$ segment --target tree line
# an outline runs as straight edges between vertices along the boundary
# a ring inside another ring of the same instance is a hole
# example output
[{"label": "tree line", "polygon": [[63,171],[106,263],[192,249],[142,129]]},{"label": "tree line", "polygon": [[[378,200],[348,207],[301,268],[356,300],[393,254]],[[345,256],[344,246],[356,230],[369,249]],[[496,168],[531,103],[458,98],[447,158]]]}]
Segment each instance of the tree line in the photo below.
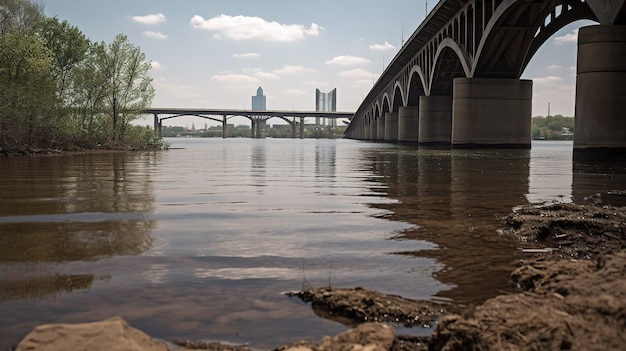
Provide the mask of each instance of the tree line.
[{"label": "tree line", "polygon": [[573,140],[574,126],[574,117],[567,117],[560,115],[558,115],[544,117],[540,116],[532,117],[531,132],[531,137],[536,140],[540,139],[547,140]]},{"label": "tree line", "polygon": [[42,148],[64,150],[82,148],[149,148],[161,146],[161,141],[146,127],[133,126],[129,123],[140,116],[142,111],[150,106],[154,93],[149,72],[151,65],[139,48],[130,43],[126,35],[118,34],[111,43],[90,41],[78,28],[55,17],[45,17],[42,6],[31,0],[0,0],[0,151],[23,150]]}]

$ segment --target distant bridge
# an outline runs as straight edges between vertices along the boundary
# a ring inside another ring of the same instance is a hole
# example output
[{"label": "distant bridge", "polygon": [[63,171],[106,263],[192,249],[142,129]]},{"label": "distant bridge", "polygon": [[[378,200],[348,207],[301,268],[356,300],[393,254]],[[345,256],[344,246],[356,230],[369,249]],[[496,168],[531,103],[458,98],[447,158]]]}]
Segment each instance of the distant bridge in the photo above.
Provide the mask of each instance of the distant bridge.
[{"label": "distant bridge", "polygon": [[537,50],[554,34],[565,26],[578,20],[591,20],[601,24],[580,28],[578,35],[574,151],[575,160],[600,157],[626,159],[626,48],[626,0],[440,0],[390,63],[357,110],[344,135],[352,139],[415,142],[422,144],[444,144],[456,148],[500,147],[530,148],[532,97],[532,81],[519,79]]},{"label": "distant bridge", "polygon": [[353,112],[304,111],[259,110],[216,109],[174,108],[150,108],[145,111],[146,114],[152,114],[154,118],[154,128],[155,132],[158,136],[162,136],[162,121],[173,118],[185,116],[194,116],[222,123],[222,137],[227,138],[227,123],[228,119],[239,116],[250,119],[252,124],[251,133],[251,138],[265,138],[266,121],[271,118],[278,118],[283,120],[291,126],[293,139],[298,137],[298,130],[300,138],[304,138],[304,119],[308,117],[335,119],[347,119],[351,120],[354,115]]}]

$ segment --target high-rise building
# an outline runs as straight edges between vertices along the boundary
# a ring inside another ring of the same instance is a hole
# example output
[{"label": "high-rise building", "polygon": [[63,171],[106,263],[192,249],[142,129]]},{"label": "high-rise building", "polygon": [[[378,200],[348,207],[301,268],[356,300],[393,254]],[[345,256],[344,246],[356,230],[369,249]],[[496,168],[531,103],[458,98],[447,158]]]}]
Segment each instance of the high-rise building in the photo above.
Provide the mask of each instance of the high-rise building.
[{"label": "high-rise building", "polygon": [[263,90],[260,86],[257,90],[257,92],[256,96],[252,96],[252,102],[251,107],[252,105],[252,110],[266,110],[266,97],[263,93]]},{"label": "high-rise building", "polygon": [[[323,93],[318,89],[316,89],[316,111],[336,112],[336,88],[327,93]],[[316,117],[316,124],[320,126],[320,117]],[[335,125],[335,121],[333,118],[331,125]]]}]

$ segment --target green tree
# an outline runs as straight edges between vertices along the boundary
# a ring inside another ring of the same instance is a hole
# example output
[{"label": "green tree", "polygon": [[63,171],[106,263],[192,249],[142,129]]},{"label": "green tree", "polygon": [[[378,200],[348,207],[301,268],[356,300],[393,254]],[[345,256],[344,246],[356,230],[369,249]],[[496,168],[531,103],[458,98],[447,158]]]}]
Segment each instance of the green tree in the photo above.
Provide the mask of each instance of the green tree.
[{"label": "green tree", "polygon": [[40,144],[41,147],[44,142],[53,143],[54,137],[47,129],[51,123],[50,117],[57,103],[54,83],[50,75],[52,68],[52,55],[39,38],[32,35],[20,33],[13,33],[0,36],[0,98],[0,132],[2,139],[2,147]]},{"label": "green tree", "polygon": [[154,90],[151,84],[152,78],[148,75],[151,65],[139,48],[132,45],[125,35],[120,34],[116,36],[113,42],[107,46],[103,60],[101,73],[107,78],[105,101],[111,119],[112,139],[116,141],[122,138],[127,127],[130,122],[140,116],[141,112],[150,106],[154,94]]},{"label": "green tree", "polygon": [[44,17],[41,5],[35,3],[27,0],[0,0],[0,36],[13,33],[32,34],[36,31],[38,25]]},{"label": "green tree", "polygon": [[58,94],[64,102],[68,102],[69,81],[72,73],[83,60],[85,59],[90,43],[84,34],[76,27],[72,26],[66,21],[61,22],[55,17],[51,18],[47,18],[41,22],[38,34],[42,37],[46,46],[51,52],[53,56],[53,64],[52,77],[57,83]]}]

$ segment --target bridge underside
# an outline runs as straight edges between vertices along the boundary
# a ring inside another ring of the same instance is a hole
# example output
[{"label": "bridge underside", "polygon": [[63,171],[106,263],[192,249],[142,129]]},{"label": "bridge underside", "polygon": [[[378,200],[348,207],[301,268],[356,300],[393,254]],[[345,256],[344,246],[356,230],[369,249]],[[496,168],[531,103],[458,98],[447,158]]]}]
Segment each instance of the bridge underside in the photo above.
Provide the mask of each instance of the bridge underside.
[{"label": "bridge underside", "polygon": [[357,111],[345,133],[346,138],[395,142],[413,142],[423,145],[446,145],[453,148],[531,148],[532,81],[519,79],[529,61],[543,43],[565,25],[581,19],[596,21],[601,24],[579,29],[578,41],[574,141],[574,159],[626,159],[626,33],[626,0],[616,0],[441,0],[386,69]]}]

